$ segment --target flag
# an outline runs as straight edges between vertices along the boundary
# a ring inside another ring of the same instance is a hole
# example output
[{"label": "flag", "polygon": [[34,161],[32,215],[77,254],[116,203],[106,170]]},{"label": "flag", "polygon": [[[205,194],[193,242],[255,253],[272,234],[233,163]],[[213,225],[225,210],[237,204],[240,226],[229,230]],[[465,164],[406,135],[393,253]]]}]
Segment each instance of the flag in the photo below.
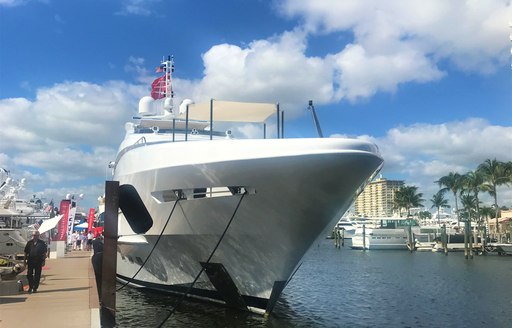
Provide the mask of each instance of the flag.
[{"label": "flag", "polygon": [[88,232],[91,232],[93,229],[93,224],[94,220],[95,210],[94,208],[90,208],[89,211],[88,220],[87,218],[88,224]]},{"label": "flag", "polygon": [[45,209],[44,211],[47,213],[51,213],[53,210],[54,205],[53,200],[53,198]]},{"label": "flag", "polygon": [[154,100],[161,99],[165,97],[166,87],[165,76],[163,76],[158,78],[153,81],[152,86],[151,96]]},{"label": "flag", "polygon": [[157,67],[156,66],[155,72],[158,73],[159,73],[164,71],[164,67],[165,67],[163,64],[161,65]]},{"label": "flag", "polygon": [[38,230],[40,226],[43,222],[43,221],[41,218],[40,220],[35,222],[34,226],[35,230]]}]

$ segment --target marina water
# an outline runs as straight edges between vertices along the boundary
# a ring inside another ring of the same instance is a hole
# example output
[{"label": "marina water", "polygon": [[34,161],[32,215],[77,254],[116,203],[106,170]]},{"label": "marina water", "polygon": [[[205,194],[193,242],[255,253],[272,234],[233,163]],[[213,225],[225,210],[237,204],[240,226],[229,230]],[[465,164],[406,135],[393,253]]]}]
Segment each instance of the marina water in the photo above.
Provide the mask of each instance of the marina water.
[{"label": "marina water", "polygon": [[[369,251],[351,250],[349,241],[342,249],[335,248],[331,240],[320,238],[307,253],[301,266],[285,289],[270,318],[228,309],[208,303],[186,300],[166,323],[164,327],[429,327],[512,327],[512,256],[475,256],[473,260],[465,260],[463,253],[449,253],[448,257],[441,253],[397,251]],[[117,323],[119,327],[154,327],[162,322],[179,298],[160,293],[125,288],[117,293]]]}]

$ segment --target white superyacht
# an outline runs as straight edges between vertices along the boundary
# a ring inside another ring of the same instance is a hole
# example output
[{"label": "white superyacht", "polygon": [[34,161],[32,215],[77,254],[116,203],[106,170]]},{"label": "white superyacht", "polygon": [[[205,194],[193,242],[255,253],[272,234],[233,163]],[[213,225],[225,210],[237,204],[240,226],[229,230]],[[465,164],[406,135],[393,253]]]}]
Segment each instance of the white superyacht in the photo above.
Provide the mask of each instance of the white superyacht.
[{"label": "white superyacht", "polygon": [[[231,307],[261,313],[270,313],[285,286],[298,268],[305,253],[319,235],[332,226],[350,205],[357,193],[382,166],[383,160],[374,144],[362,140],[334,138],[286,139],[282,137],[282,115],[277,104],[229,102],[213,100],[200,105],[186,99],[179,108],[173,107],[171,77],[174,61],[169,58],[160,65],[165,75],[153,82],[152,97],[143,97],[139,103],[139,117],[126,125],[126,136],[120,147],[116,160],[111,164],[114,180],[136,191],[150,216],[149,222],[130,222],[120,213],[117,270],[118,278],[135,287],[144,287],[179,293],[219,302]],[[225,127],[236,122],[258,125],[262,133],[261,139],[238,139]],[[267,138],[266,125],[274,125],[277,120],[277,138]]]}]

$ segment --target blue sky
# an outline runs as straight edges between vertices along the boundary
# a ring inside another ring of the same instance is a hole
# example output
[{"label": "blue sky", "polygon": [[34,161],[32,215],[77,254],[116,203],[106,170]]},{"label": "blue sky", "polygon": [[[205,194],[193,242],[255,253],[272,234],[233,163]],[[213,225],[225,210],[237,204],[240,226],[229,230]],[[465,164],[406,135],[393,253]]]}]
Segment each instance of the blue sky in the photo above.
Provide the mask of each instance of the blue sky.
[{"label": "blue sky", "polygon": [[[84,194],[83,207],[95,207],[97,197],[103,193],[106,163],[114,159],[116,150],[123,137],[123,124],[136,112],[138,99],[149,93],[150,82],[158,76],[154,71],[163,56],[173,55],[176,62],[174,87],[178,98],[279,102],[286,113],[286,133],[288,137],[315,137],[316,133],[310,114],[305,109],[309,99],[314,100],[324,135],[359,137],[374,141],[380,148],[385,160],[384,177],[404,180],[419,187],[427,200],[439,188],[432,182],[451,171],[466,173],[488,158],[512,161],[512,84],[510,26],[512,8],[510,0],[468,1],[347,1],[308,0],[294,1],[229,0],[225,1],[150,0],[112,1],[0,0],[0,166],[9,169],[13,178],[27,178],[26,195],[36,194],[47,199],[61,199],[66,193]],[[498,202],[512,207],[511,188],[502,188]]]}]

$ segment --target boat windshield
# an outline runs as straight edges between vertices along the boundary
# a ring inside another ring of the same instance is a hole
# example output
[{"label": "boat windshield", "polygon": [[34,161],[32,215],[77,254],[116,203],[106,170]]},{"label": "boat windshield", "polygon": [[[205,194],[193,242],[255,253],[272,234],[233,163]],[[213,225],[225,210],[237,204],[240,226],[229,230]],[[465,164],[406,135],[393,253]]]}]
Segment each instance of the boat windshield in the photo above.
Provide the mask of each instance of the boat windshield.
[{"label": "boat windshield", "polygon": [[401,228],[409,226],[419,226],[416,220],[412,219],[413,218],[409,218],[407,219],[389,219],[381,220],[380,223],[380,228],[387,229],[394,229]]}]

